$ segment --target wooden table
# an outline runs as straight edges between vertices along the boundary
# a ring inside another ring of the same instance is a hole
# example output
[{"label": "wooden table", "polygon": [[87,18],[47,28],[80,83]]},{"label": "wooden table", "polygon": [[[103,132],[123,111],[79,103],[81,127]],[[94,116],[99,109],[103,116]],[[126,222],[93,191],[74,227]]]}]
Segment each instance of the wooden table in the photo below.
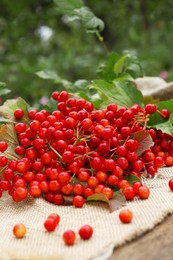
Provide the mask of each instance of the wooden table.
[{"label": "wooden table", "polygon": [[152,231],[148,232],[140,237],[129,243],[125,245],[114,250],[113,254],[109,260],[127,260],[125,259],[132,260],[173,260],[173,215],[169,215],[163,222],[155,227]]}]

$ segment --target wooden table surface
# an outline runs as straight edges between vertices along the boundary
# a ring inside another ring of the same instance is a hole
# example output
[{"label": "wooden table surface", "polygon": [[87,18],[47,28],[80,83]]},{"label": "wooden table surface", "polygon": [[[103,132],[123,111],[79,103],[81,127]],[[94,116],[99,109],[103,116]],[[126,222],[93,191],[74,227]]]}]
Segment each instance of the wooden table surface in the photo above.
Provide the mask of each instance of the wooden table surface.
[{"label": "wooden table surface", "polygon": [[125,245],[114,250],[113,254],[109,260],[173,260],[173,215],[168,215],[162,223],[156,226],[153,230],[148,232],[137,239]]}]

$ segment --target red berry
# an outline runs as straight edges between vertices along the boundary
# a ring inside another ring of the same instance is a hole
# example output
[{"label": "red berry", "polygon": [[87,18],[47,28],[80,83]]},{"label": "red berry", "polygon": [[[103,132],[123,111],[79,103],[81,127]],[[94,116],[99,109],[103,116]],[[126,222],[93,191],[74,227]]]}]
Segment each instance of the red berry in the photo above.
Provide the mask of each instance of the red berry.
[{"label": "red berry", "polygon": [[69,246],[74,244],[76,239],[76,235],[74,231],[72,230],[68,230],[64,232],[63,235],[63,239],[65,243],[65,244]]},{"label": "red berry", "polygon": [[85,225],[83,226],[79,229],[79,233],[80,237],[84,240],[87,240],[91,238],[93,234],[93,228],[89,225]]},{"label": "red berry", "polygon": [[145,107],[145,112],[148,114],[152,114],[156,112],[157,108],[155,104],[147,104]]},{"label": "red berry", "polygon": [[165,119],[169,118],[170,114],[170,111],[167,109],[163,109],[160,111],[160,115]]},{"label": "red berry", "polygon": [[168,183],[170,190],[173,191],[173,178],[171,178]]},{"label": "red berry", "polygon": [[85,199],[81,196],[79,195],[77,195],[73,197],[73,205],[78,208],[84,207],[83,206],[85,202]]},{"label": "red berry", "polygon": [[3,152],[7,150],[8,146],[7,142],[5,141],[0,141],[0,152]]},{"label": "red berry", "polygon": [[51,232],[55,230],[57,226],[57,220],[55,218],[51,217],[49,219],[49,217],[45,220],[44,225],[45,229],[49,232]]},{"label": "red berry", "polygon": [[119,214],[119,220],[120,218],[121,222],[126,223],[130,223],[132,221],[133,215],[132,211],[131,211],[127,209],[123,209],[125,210],[121,210]]},{"label": "red berry", "polygon": [[16,119],[21,119],[24,115],[24,111],[23,110],[19,108],[20,109],[16,109],[14,112],[14,115]]},{"label": "red berry", "polygon": [[133,188],[134,187],[129,186],[127,187],[126,187],[123,189],[123,193],[126,199],[129,200],[133,200],[133,199],[135,195]]},{"label": "red berry", "polygon": [[108,187],[104,187],[102,191],[102,192],[108,199],[112,199],[113,195],[114,195],[114,191],[112,189]]},{"label": "red berry", "polygon": [[24,225],[20,223],[19,224],[15,224],[13,228],[13,233],[16,238],[23,238],[24,237],[27,230],[26,229],[25,225]]},{"label": "red berry", "polygon": [[142,187],[139,187],[138,192],[138,196],[139,194],[140,199],[148,199],[148,198],[150,194],[150,189],[149,191],[148,187],[144,186],[140,186]]},{"label": "red berry", "polygon": [[59,194],[54,195],[53,199],[53,203],[56,205],[63,205],[65,200],[64,201],[64,197],[61,193],[57,193]]}]

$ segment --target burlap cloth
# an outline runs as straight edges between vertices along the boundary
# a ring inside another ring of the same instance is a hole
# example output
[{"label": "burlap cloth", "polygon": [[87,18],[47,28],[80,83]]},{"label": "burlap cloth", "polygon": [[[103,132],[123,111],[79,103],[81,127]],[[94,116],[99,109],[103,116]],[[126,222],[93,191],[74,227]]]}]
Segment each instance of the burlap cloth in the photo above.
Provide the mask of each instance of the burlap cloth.
[{"label": "burlap cloth", "polygon": [[[169,191],[168,182],[173,175],[173,168],[164,168],[159,171],[159,178],[144,180],[145,184],[150,188],[151,194],[148,200],[140,200],[137,198],[133,201],[127,203],[125,207],[131,209],[134,215],[132,223],[128,224],[121,224],[118,216],[120,209],[110,214],[107,204],[101,203],[85,204],[83,208],[75,208],[72,206],[56,206],[47,202],[42,199],[34,199],[29,198],[26,202],[14,203],[9,196],[4,195],[0,200],[0,259],[11,260],[24,259],[70,259],[83,260],[88,259],[99,260],[108,259],[110,256],[114,247],[117,247],[137,237],[145,232],[154,228],[156,224],[160,223],[169,213],[173,213],[173,192]],[[93,225],[94,231],[93,237],[87,241],[82,241],[77,234],[77,240],[75,245],[69,247],[64,245],[62,238],[62,233],[67,229],[72,229],[78,233],[78,228],[85,224]],[[58,228],[53,233],[49,233],[44,230],[43,223],[48,215],[53,212],[56,212],[62,217]],[[13,236],[12,231],[14,224],[21,222],[27,226],[27,235],[22,239],[17,239]]]}]

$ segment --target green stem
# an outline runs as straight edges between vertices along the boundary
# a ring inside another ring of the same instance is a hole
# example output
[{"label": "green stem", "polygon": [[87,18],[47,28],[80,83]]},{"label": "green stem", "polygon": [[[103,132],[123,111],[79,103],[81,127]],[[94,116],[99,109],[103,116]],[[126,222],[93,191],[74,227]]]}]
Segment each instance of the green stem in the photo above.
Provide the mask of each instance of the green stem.
[{"label": "green stem", "polygon": [[49,148],[61,159],[62,159],[62,156],[56,151],[58,150],[56,150],[49,144],[48,143]]},{"label": "green stem", "polygon": [[109,51],[108,48],[105,43],[104,39],[101,35],[99,31],[96,31],[96,35],[98,39],[102,45],[107,55],[108,53],[109,55]]}]

